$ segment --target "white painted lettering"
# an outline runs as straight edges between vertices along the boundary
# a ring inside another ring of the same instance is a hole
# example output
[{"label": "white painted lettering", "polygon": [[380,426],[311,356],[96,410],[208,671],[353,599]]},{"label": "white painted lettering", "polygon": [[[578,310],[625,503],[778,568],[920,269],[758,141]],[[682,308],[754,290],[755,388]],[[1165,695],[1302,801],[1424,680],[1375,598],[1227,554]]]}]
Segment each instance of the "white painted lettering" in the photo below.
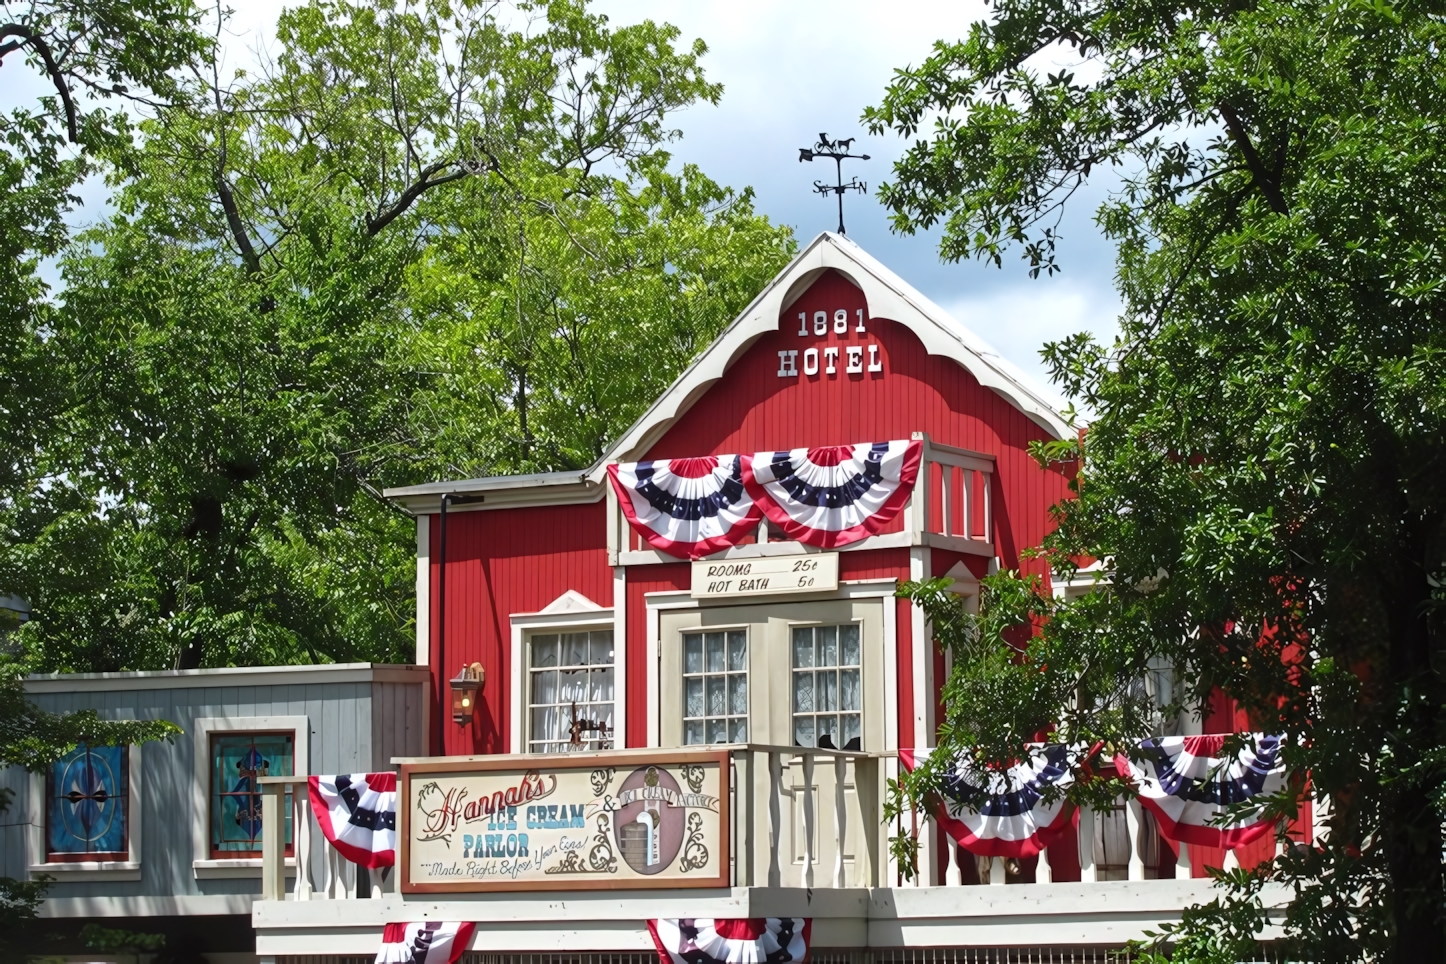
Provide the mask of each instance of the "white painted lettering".
[{"label": "white painted lettering", "polygon": [[814,328],[814,334],[821,336],[827,334],[829,325],[828,314],[824,311],[816,311],[813,316]]},{"label": "white painted lettering", "polygon": [[864,314],[864,309],[856,309],[857,321],[856,333],[865,333]]},{"label": "white painted lettering", "polygon": [[838,347],[831,346],[824,349],[823,353],[826,360],[826,373],[832,375],[836,374],[836,362],[838,357],[839,351]]},{"label": "white painted lettering", "polygon": [[807,336],[808,332],[807,323],[807,312],[799,312],[800,330],[798,334],[801,337]]},{"label": "white painted lettering", "polygon": [[779,362],[779,369],[777,373],[778,377],[798,376],[797,363],[797,350],[778,350]]},{"label": "white painted lettering", "polygon": [[805,350],[803,357],[803,373],[806,375],[814,375],[818,374],[819,368],[819,351],[815,347]]},{"label": "white painted lettering", "polygon": [[834,332],[837,334],[847,334],[848,330],[848,317],[846,309],[837,309],[834,314]]},{"label": "white painted lettering", "polygon": [[878,356],[878,344],[869,344],[869,359],[868,372],[882,372],[883,368],[882,364]]},{"label": "white painted lettering", "polygon": [[862,346],[847,346],[845,350],[847,354],[847,365],[845,371],[848,373],[859,373],[863,372],[862,356],[863,350]]}]

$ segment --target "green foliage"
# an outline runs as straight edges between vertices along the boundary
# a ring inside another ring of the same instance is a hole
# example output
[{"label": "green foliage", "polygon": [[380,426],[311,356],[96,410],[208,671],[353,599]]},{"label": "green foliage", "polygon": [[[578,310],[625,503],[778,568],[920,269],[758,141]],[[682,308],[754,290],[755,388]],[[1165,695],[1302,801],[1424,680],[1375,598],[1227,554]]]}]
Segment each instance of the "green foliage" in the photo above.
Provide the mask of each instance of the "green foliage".
[{"label": "green foliage", "polygon": [[105,953],[139,954],[145,952],[153,952],[161,950],[167,942],[163,934],[151,934],[105,927],[91,923],[82,927],[79,935],[86,947]]},{"label": "green foliage", "polygon": [[794,240],[753,211],[751,194],[723,189],[694,168],[669,169],[672,112],[720,96],[698,67],[704,46],[676,47],[677,29],[649,22],[616,28],[581,2],[393,5],[317,1],[282,14],[275,57],[257,74],[224,78],[208,63],[142,128],[142,142],[114,168],[116,214],[82,234],[62,255],[64,282],[37,356],[56,392],[30,469],[3,510],[0,584],[30,600],[34,618],[15,635],[29,667],[52,670],[406,659],[413,635],[413,522],[379,497],[384,487],[429,480],[580,467],[592,461],[790,257]]},{"label": "green foliage", "polygon": [[10,961],[27,959],[44,939],[39,923],[39,907],[51,878],[40,874],[35,880],[23,881],[0,876],[0,959]]},{"label": "green foliage", "polygon": [[[1441,960],[1443,941],[1442,817],[1446,817],[1446,636],[1441,618],[1446,566],[1446,327],[1441,239],[1446,236],[1446,69],[1440,4],[1304,0],[1187,6],[1153,0],[1005,0],[960,43],[941,43],[920,68],[899,72],[881,104],[866,115],[874,129],[918,135],[882,193],[900,231],[942,224],[944,257],[994,260],[1017,244],[1033,272],[1055,270],[1053,230],[1063,203],[1103,169],[1112,192],[1096,218],[1117,246],[1122,335],[1110,346],[1080,335],[1045,347],[1057,381],[1094,417],[1082,451],[1040,447],[1041,461],[1075,458],[1076,498],[1056,509],[1058,528],[1041,551],[1059,576],[1074,576],[1078,559],[1102,559],[1104,583],[1077,600],[1054,600],[1031,582],[996,576],[985,592],[978,644],[954,665],[942,738],[999,764],[1036,732],[1129,745],[1183,709],[1202,706],[1217,688],[1241,702],[1258,727],[1285,735],[1287,760],[1334,804],[1324,848],[1268,867],[1263,887],[1286,902],[1282,926],[1303,960]],[[1232,874],[1218,908],[1192,914],[1172,937],[1172,960],[1225,960],[1246,936],[1254,884]],[[1296,802],[1291,792],[1269,802],[1264,815],[1292,816]],[[1131,692],[1132,681],[1146,681],[1159,715]]]}]

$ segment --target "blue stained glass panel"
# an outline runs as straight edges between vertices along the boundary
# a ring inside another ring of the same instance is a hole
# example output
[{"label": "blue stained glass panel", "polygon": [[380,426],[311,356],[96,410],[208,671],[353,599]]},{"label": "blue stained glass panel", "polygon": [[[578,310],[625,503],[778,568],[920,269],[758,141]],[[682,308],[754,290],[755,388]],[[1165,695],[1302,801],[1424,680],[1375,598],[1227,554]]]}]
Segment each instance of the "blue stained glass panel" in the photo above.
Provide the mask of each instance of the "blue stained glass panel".
[{"label": "blue stained glass panel", "polygon": [[128,747],[88,747],[82,744],[51,765],[48,781],[47,832],[47,852],[53,857],[64,860],[82,855],[95,859],[103,857],[123,859],[127,858],[128,774]]},{"label": "blue stained glass panel", "polygon": [[[213,735],[210,819],[211,846],[213,854],[252,855],[260,853],[262,830],[260,777],[293,775],[294,754],[293,737],[291,733],[236,733]],[[287,792],[285,842],[289,846],[292,840],[290,793]]]}]

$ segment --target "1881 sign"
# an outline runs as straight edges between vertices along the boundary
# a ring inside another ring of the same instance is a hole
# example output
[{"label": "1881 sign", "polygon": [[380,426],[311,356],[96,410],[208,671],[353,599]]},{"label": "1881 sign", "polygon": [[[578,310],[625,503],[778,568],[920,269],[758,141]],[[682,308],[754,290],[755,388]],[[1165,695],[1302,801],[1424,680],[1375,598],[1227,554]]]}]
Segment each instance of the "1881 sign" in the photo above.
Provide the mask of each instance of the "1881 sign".
[{"label": "1881 sign", "polygon": [[569,754],[407,764],[401,769],[401,890],[407,892],[728,886],[728,754],[676,751],[663,754]]}]

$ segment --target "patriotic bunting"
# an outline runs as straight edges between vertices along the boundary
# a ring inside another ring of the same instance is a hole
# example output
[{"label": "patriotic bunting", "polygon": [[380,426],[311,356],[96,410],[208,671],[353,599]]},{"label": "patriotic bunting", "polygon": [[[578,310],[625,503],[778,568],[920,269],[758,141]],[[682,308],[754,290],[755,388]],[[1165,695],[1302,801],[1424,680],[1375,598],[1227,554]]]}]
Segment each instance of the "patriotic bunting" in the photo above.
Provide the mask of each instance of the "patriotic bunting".
[{"label": "patriotic bunting", "polygon": [[762,514],[744,485],[742,473],[746,458],[736,455],[660,460],[610,465],[607,470],[629,524],[653,547],[675,556],[696,559],[738,544],[759,522]]},{"label": "patriotic bunting", "polygon": [[397,795],[395,773],[382,773],[309,777],[309,799],[318,824],[327,840],[349,861],[370,869],[395,864]]},{"label": "patriotic bunting", "polygon": [[1221,826],[1217,821],[1233,805],[1282,790],[1287,775],[1279,736],[1250,733],[1239,753],[1222,757],[1226,734],[1198,736],[1151,738],[1139,744],[1143,762],[1132,761],[1126,754],[1118,754],[1114,760],[1121,775],[1135,779],[1142,803],[1153,811],[1165,837],[1193,845],[1235,848],[1249,843],[1272,830],[1272,821],[1251,819]]},{"label": "patriotic bunting", "polygon": [[475,925],[471,922],[451,922],[429,921],[417,923],[389,923],[385,925],[381,947],[375,959],[375,964],[454,964],[471,943]]},{"label": "patriotic bunting", "polygon": [[742,466],[745,484],[764,514],[791,539],[823,548],[841,547],[879,532],[903,507],[912,491],[923,455],[920,441],[890,441],[756,454]]},{"label": "patriotic bunting", "polygon": [[805,961],[807,955],[812,919],[804,918],[686,919],[650,919],[647,923],[662,964],[780,964]]},{"label": "patriotic bunting", "polygon": [[[1004,772],[975,770],[961,764],[946,776],[943,792],[946,799],[936,816],[939,826],[971,853],[989,857],[1026,858],[1035,856],[1078,821],[1077,809],[1060,795],[1046,801],[1044,792],[1051,787],[1062,792],[1073,783],[1073,770],[1092,752],[1088,747],[1059,744],[1032,745],[1029,756]],[[910,771],[931,751],[899,750],[900,762]]]}]

